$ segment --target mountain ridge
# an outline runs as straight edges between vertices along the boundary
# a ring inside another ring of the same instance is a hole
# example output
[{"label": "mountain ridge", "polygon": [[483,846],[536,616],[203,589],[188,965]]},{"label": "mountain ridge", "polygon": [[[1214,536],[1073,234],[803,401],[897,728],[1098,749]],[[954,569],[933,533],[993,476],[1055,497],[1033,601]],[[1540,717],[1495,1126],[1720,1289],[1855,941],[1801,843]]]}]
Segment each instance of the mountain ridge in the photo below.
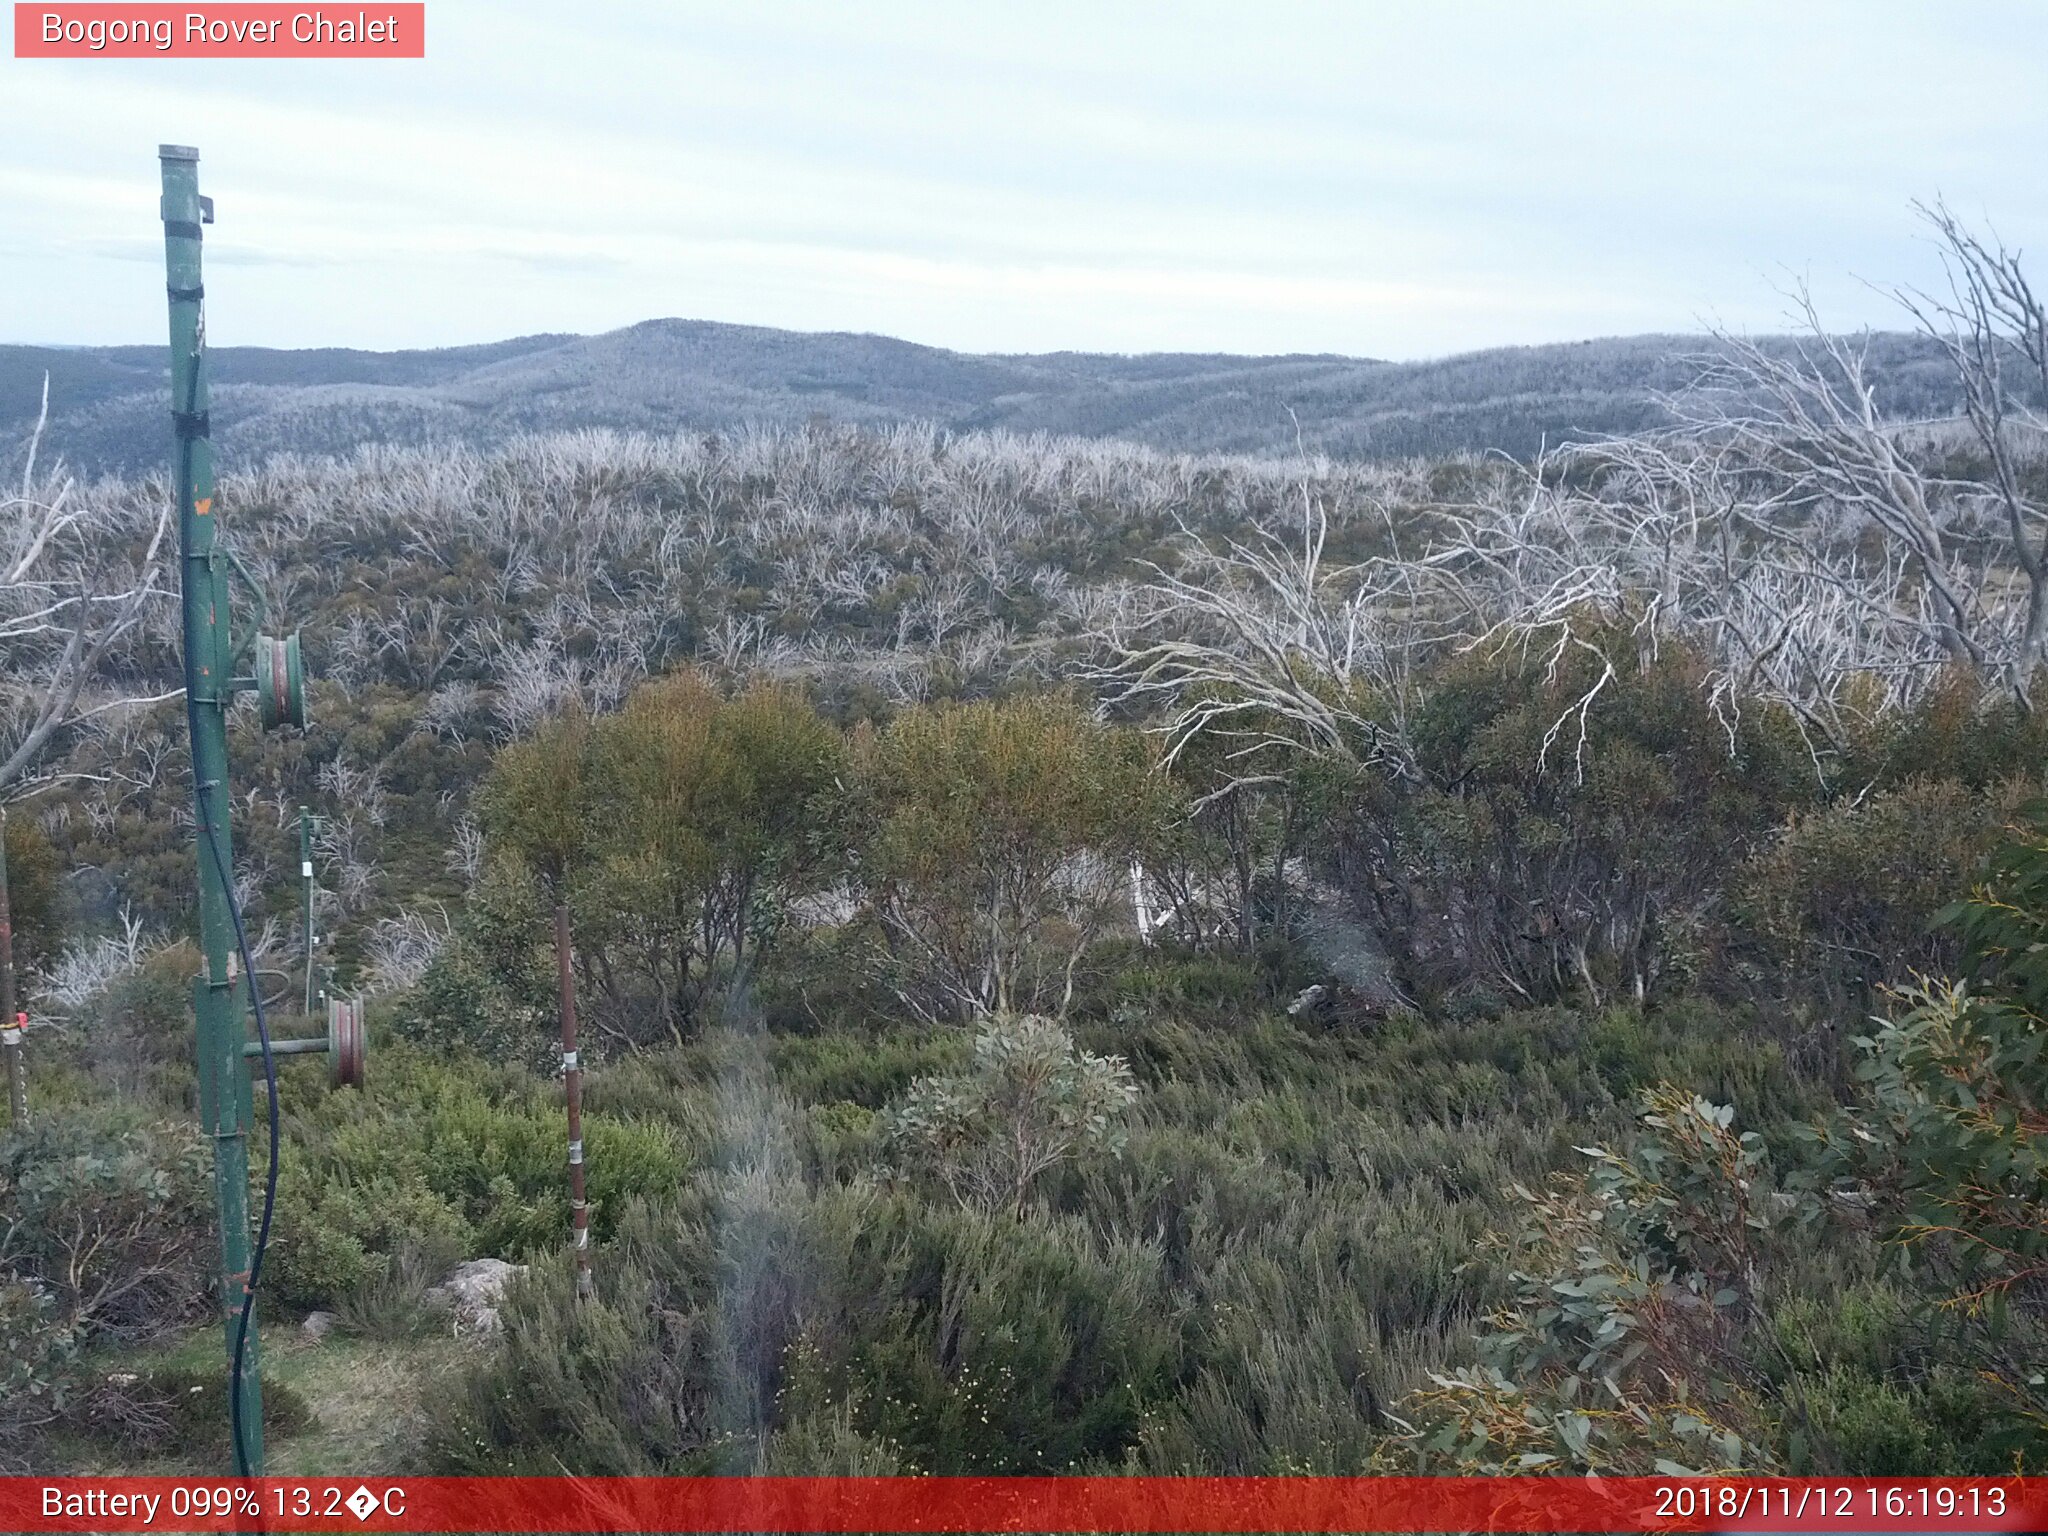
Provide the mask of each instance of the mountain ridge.
[{"label": "mountain ridge", "polygon": [[[800,332],[669,317],[592,335],[545,332],[452,348],[395,350],[220,347],[213,350],[213,428],[225,462],[282,453],[343,454],[364,443],[454,440],[485,444],[522,432],[598,427],[657,432],[830,421],[870,427],[926,419],[952,431],[1003,430],[1124,439],[1173,452],[1264,453],[1303,447],[1353,459],[1491,450],[1524,457],[1544,441],[1642,429],[1664,419],[1657,396],[1684,387],[1707,337],[1664,333],[1490,349],[1412,363],[1321,353],[967,353],[865,332]],[[164,454],[167,363],[161,346],[71,347],[0,345],[0,441],[12,445],[31,429],[47,371],[51,398],[50,447],[86,473],[143,471]],[[1909,333],[1876,333],[1869,338],[1874,372],[1895,410],[1920,414],[1949,407],[1947,375],[1935,345]]]}]

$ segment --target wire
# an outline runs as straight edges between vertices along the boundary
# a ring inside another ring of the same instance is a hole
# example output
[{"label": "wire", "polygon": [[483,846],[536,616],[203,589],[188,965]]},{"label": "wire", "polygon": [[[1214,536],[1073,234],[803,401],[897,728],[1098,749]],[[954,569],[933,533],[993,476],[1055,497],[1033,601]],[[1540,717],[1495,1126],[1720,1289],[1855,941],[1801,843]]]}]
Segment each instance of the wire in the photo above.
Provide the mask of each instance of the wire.
[{"label": "wire", "polygon": [[280,1114],[279,1097],[272,1044],[240,907],[227,871],[216,829],[210,821],[202,821],[213,864],[225,897],[245,975],[249,978],[249,994],[260,1040],[267,1093],[268,1153],[263,1203],[235,1339],[229,1382],[231,1422],[238,1474],[244,1478],[252,1475],[246,1448],[241,1407],[246,1348],[255,1298],[271,1229],[279,1171]]},{"label": "wire", "polygon": [[[232,1442],[239,1477],[252,1476],[242,1415],[242,1384],[254,1301],[269,1238],[279,1175],[279,1098],[274,1057],[257,976],[240,907],[217,831],[207,813],[206,791],[216,786],[197,783],[197,744],[199,733],[199,705],[192,682],[188,635],[186,706],[194,759],[197,819],[228,909],[258,1031],[267,1092],[268,1154],[264,1195],[256,1242],[247,1276],[231,1361],[229,1393]],[[180,494],[190,494],[192,467],[191,437],[179,434]],[[187,415],[195,410],[199,376],[199,359],[194,359],[187,391]],[[181,572],[181,584],[190,577],[189,569]],[[181,560],[190,558],[181,541]]]}]

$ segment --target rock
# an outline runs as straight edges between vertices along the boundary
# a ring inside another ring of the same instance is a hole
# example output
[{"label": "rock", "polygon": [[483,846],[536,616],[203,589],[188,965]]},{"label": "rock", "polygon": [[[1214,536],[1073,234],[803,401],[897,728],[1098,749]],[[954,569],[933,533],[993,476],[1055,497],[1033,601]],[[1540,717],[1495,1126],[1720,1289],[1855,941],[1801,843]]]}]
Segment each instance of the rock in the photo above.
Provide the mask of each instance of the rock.
[{"label": "rock", "polygon": [[1315,984],[1300,992],[1285,1010],[1289,1015],[1298,1017],[1306,1013],[1321,1003],[1328,994],[1328,988],[1322,984]]},{"label": "rock", "polygon": [[301,1331],[309,1340],[318,1341],[324,1339],[332,1330],[338,1320],[335,1313],[317,1310],[309,1313],[301,1323]]},{"label": "rock", "polygon": [[528,1266],[512,1264],[496,1258],[480,1258],[458,1265],[445,1280],[427,1292],[427,1303],[452,1311],[455,1334],[487,1334],[496,1332],[501,1327],[498,1311],[505,1288],[513,1276],[524,1273]]}]

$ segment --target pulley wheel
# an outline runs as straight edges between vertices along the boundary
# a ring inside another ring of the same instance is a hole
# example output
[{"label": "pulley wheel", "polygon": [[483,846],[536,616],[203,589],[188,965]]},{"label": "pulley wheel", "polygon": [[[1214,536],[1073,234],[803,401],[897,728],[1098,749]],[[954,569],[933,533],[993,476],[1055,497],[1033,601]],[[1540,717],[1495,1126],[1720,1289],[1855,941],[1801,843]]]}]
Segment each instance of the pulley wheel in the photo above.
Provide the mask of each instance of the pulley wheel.
[{"label": "pulley wheel", "polygon": [[254,668],[261,722],[266,731],[288,725],[304,729],[307,719],[303,667],[298,633],[285,637],[257,635],[254,650]]},{"label": "pulley wheel", "polygon": [[367,1043],[360,1002],[330,1000],[328,1007],[328,1048],[331,1082],[338,1087],[362,1087],[365,1083]]}]

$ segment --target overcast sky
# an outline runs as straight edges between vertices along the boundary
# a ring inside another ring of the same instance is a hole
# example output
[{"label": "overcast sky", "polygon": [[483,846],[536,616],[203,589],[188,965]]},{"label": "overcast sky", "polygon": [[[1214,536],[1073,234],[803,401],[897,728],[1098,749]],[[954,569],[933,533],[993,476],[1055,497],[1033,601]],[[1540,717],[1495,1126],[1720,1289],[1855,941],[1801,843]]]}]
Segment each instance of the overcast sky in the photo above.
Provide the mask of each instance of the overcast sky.
[{"label": "overcast sky", "polygon": [[207,243],[210,333],[215,344],[436,346],[543,331],[599,331],[662,315],[885,334],[969,350],[1309,351],[1410,358],[1505,344],[1726,324],[1773,328],[1790,275],[1809,277],[1833,322],[1894,323],[1874,284],[1927,279],[1933,259],[1908,203],[1939,194],[2020,245],[2048,245],[2048,4],[2008,4],[1474,3],[992,3],[988,0],[594,4],[429,0],[426,61],[1,60],[0,341],[158,343],[164,330],[155,145],[194,143],[220,218]]}]

